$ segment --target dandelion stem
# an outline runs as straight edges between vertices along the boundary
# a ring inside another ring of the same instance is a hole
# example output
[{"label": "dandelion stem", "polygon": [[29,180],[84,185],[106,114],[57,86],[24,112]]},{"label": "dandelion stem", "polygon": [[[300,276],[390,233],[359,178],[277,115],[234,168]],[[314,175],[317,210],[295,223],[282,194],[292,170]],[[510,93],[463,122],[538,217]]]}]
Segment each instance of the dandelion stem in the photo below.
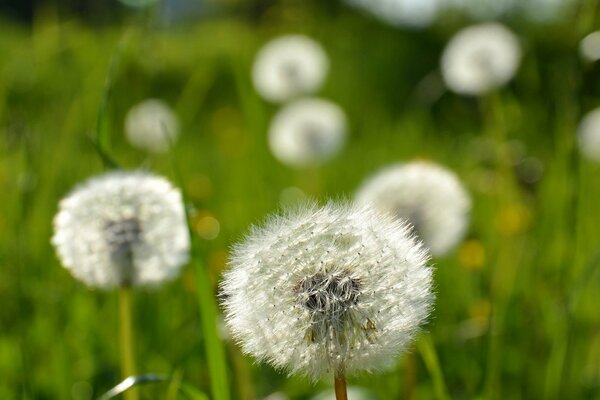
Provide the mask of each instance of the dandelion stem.
[{"label": "dandelion stem", "polygon": [[[135,367],[132,334],[131,301],[131,287],[121,287],[119,293],[120,334],[121,368],[122,375],[123,379],[135,375]],[[136,388],[131,388],[124,393],[124,398],[127,400],[139,400],[138,392]]]},{"label": "dandelion stem", "polygon": [[339,372],[336,372],[334,378],[334,384],[336,400],[348,400],[347,393],[347,388],[345,375],[343,371]]}]

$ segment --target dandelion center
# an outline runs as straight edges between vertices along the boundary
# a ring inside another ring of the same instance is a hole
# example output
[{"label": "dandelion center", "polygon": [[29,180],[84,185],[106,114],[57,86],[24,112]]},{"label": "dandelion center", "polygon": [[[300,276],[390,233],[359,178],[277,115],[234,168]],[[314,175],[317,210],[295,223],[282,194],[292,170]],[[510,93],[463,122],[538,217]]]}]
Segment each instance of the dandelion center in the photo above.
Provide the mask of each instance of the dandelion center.
[{"label": "dandelion center", "polygon": [[122,267],[121,271],[123,283],[131,282],[133,250],[134,246],[141,241],[142,230],[138,219],[134,218],[121,219],[123,220],[114,221],[110,220],[105,223],[104,229],[106,240],[110,250],[111,257],[116,264]]},{"label": "dandelion center", "polygon": [[337,342],[341,340],[352,330],[355,320],[352,314],[353,307],[358,303],[360,295],[360,282],[346,275],[322,273],[317,273],[303,279],[298,286],[297,294],[298,302],[311,313],[311,324],[306,334],[308,340],[315,342],[325,339],[332,339]]},{"label": "dandelion center", "polygon": [[302,280],[299,290],[299,295],[301,304],[313,313],[342,313],[358,302],[360,285],[358,281],[347,276],[331,275],[318,273]]}]

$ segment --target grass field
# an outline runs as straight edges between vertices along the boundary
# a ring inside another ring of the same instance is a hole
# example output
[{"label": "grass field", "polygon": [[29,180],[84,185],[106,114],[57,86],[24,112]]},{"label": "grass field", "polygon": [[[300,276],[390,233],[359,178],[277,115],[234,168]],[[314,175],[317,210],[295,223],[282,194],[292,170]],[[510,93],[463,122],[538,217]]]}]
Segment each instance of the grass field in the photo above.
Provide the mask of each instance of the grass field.
[{"label": "grass field", "polygon": [[[123,169],[145,168],[169,178],[186,192],[197,252],[178,279],[158,289],[133,293],[133,323],[138,371],[169,375],[167,382],[142,387],[143,398],[179,398],[172,392],[184,382],[213,398],[206,340],[211,337],[200,315],[215,304],[216,287],[227,260],[229,247],[265,216],[281,207],[283,190],[294,186],[322,204],[329,198],[350,198],[365,177],[393,162],[421,159],[436,161],[456,171],[473,197],[473,210],[467,239],[451,255],[434,259],[437,304],[425,331],[393,370],[351,379],[349,384],[369,389],[377,399],[600,399],[600,166],[580,157],[576,144],[577,125],[584,113],[600,104],[600,66],[582,61],[578,52],[579,41],[600,24],[595,0],[579,4],[559,22],[537,25],[516,17],[505,21],[518,35],[523,48],[523,61],[512,83],[482,98],[460,96],[445,90],[439,74],[439,57],[450,36],[470,21],[450,14],[430,28],[416,31],[393,28],[341,4],[280,2],[255,19],[228,13],[168,29],[156,26],[148,16],[138,15],[109,26],[91,26],[73,17],[61,16],[50,7],[39,9],[31,27],[6,20],[0,21],[0,285],[0,399],[95,399],[119,382],[118,293],[89,290],[62,268],[50,243],[58,201],[79,182],[106,169],[94,143],[99,144]],[[316,95],[338,102],[348,115],[349,139],[340,155],[320,168],[293,170],[281,164],[270,154],[265,133],[278,107],[263,101],[253,89],[250,73],[255,53],[267,39],[287,32],[306,34],[322,43],[332,63],[324,88]],[[276,391],[295,399],[308,398],[332,386],[328,380],[314,385],[304,378],[289,377],[242,354],[234,343],[225,339],[225,369],[232,398],[261,399]],[[181,121],[181,134],[170,155],[150,156],[129,146],[123,135],[124,114],[134,104],[148,97],[159,97],[172,106]],[[436,352],[418,351],[424,341],[431,339]]]}]

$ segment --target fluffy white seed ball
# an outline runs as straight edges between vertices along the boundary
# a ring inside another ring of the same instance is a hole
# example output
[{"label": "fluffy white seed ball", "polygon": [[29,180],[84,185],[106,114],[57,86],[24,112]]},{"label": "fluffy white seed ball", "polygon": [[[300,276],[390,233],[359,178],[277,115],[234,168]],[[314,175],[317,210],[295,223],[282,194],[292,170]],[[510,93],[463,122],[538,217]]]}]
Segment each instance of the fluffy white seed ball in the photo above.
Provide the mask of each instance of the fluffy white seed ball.
[{"label": "fluffy white seed ball", "polygon": [[162,101],[157,99],[148,99],[132,107],[128,112],[125,119],[125,132],[127,140],[135,147],[153,153],[163,153],[169,150],[169,149],[176,140],[179,133],[179,127],[178,118],[168,105]]},{"label": "fluffy white seed ball", "polygon": [[221,286],[227,324],[244,351],[292,374],[301,374],[317,379],[325,374],[336,372],[351,373],[381,369],[393,365],[396,356],[404,350],[428,315],[432,304],[431,269],[427,266],[428,254],[424,247],[411,235],[407,226],[368,207],[330,203],[324,207],[308,206],[273,217],[261,228],[254,228],[245,240],[235,247]]},{"label": "fluffy white seed ball", "polygon": [[432,254],[438,256],[444,255],[454,248],[463,238],[468,227],[471,200],[467,192],[455,174],[446,168],[433,163],[425,162],[414,162],[406,164],[398,164],[383,169],[365,181],[356,194],[356,201],[361,204],[372,204],[380,211],[409,222],[417,234],[429,248]]},{"label": "fluffy white seed ball", "polygon": [[143,172],[111,172],[90,179],[76,188],[60,202],[59,210],[54,220],[54,235],[52,240],[61,261],[74,277],[93,287],[108,289],[119,286],[134,286],[155,285],[176,276],[189,257],[189,237],[181,195],[166,179]]},{"label": "fluffy white seed ball", "polygon": [[441,69],[444,80],[448,88],[457,93],[467,95],[481,95],[505,84],[513,78],[519,65],[521,57],[521,50],[518,39],[509,29],[497,23],[485,23],[465,28],[457,33],[449,42],[443,53],[441,63]]},{"label": "fluffy white seed ball", "polygon": [[329,65],[327,55],[319,43],[303,35],[287,35],[275,39],[266,44],[257,54],[252,71],[252,76],[255,88],[260,95],[267,100],[274,102],[283,102],[297,96],[314,92],[321,86],[327,73]]},{"label": "fluffy white seed ball", "polygon": [[272,152],[277,159],[286,164],[293,167],[303,167],[322,164],[336,155],[344,145],[346,137],[346,118],[342,109],[337,105],[326,100],[310,98],[298,100],[284,107],[274,117],[269,130],[269,145]]}]

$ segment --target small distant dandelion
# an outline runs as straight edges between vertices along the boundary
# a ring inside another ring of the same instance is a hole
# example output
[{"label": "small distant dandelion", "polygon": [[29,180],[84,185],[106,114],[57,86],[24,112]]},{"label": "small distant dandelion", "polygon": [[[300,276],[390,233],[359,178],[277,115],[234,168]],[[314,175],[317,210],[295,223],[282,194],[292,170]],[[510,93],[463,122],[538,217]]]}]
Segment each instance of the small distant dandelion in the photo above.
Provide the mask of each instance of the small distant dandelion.
[{"label": "small distant dandelion", "polygon": [[298,100],[286,106],[276,114],[271,124],[269,132],[269,144],[274,156],[282,162],[293,167],[303,167],[321,164],[335,156],[342,148],[346,138],[346,118],[342,109],[332,102],[320,99],[311,98]]},{"label": "small distant dandelion", "polygon": [[463,238],[467,230],[471,205],[470,197],[456,175],[446,168],[433,163],[420,161],[404,164],[398,164],[385,168],[367,180],[359,189],[356,195],[356,201],[361,204],[367,203],[372,204],[380,211],[391,215],[399,219],[406,220],[412,225],[415,232],[429,248],[432,254],[438,256],[444,255],[454,248]]},{"label": "small distant dandelion", "polygon": [[519,65],[521,57],[521,49],[518,40],[514,34],[504,26],[497,23],[486,23],[465,28],[459,32],[451,39],[443,53],[441,63],[442,74],[445,82],[449,89],[459,94],[472,95],[480,95],[505,84],[513,78]]},{"label": "small distant dandelion", "polygon": [[283,102],[297,96],[315,92],[322,84],[328,71],[329,63],[327,56],[320,44],[308,37],[301,35],[287,35],[275,39],[265,45],[257,54],[252,71],[254,85],[258,93],[267,100],[275,102]]},{"label": "small distant dandelion", "polygon": [[168,105],[162,101],[157,99],[148,99],[134,106],[128,111],[125,121],[125,131],[126,137],[131,144],[136,147],[154,153],[163,153],[167,151],[175,141],[179,133],[179,127],[178,118]]},{"label": "small distant dandelion", "polygon": [[600,163],[600,108],[596,108],[585,115],[580,123],[578,131],[578,143],[580,152],[588,159],[595,162]]},{"label": "small distant dandelion", "polygon": [[404,350],[428,315],[432,305],[431,270],[426,249],[411,235],[408,227],[368,206],[344,205],[331,203],[322,208],[313,205],[305,206],[272,218],[261,228],[255,228],[245,240],[234,248],[230,263],[231,269],[225,272],[221,286],[227,324],[244,351],[278,368],[317,379],[328,373],[341,374],[376,370],[391,366],[396,356]]},{"label": "small distant dandelion", "polygon": [[189,234],[186,224],[181,195],[166,179],[143,172],[112,172],[90,179],[76,188],[60,202],[59,211],[54,220],[54,234],[52,241],[63,264],[75,277],[90,286],[105,289],[116,287],[155,285],[175,277],[189,256]]}]

